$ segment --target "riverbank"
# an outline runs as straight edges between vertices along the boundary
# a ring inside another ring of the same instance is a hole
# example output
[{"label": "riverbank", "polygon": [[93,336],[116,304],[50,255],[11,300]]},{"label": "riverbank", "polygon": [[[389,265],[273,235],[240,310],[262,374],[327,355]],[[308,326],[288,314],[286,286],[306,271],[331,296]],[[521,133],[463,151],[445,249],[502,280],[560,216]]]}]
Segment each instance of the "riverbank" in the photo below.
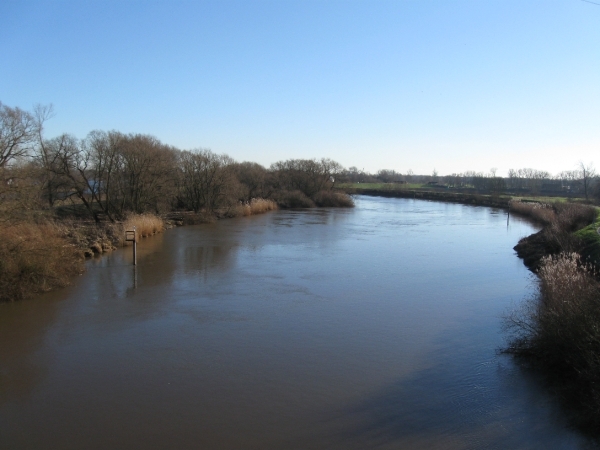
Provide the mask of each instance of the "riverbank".
[{"label": "riverbank", "polygon": [[249,202],[240,204],[225,211],[218,211],[214,214],[200,213],[175,213],[167,214],[162,217],[154,214],[131,214],[123,221],[116,222],[104,221],[99,223],[74,216],[52,217],[41,215],[34,220],[5,223],[0,229],[0,301],[13,301],[25,299],[39,293],[68,285],[73,277],[84,272],[84,259],[106,253],[129,244],[125,239],[125,231],[135,229],[138,240],[164,231],[175,226],[211,222],[221,218],[255,215],[278,209],[274,200],[254,199]]},{"label": "riverbank", "polygon": [[526,300],[506,317],[506,326],[511,332],[511,340],[503,351],[515,356],[518,360],[542,374],[551,390],[567,411],[573,425],[587,434],[596,438],[600,438],[600,250],[600,237],[596,231],[600,225],[597,208],[589,206],[570,204],[541,206],[531,212],[546,224],[542,230],[520,240],[515,249],[524,262],[538,277],[538,291],[533,297]]},{"label": "riverbank", "polygon": [[527,267],[536,272],[540,267],[544,258],[562,253],[576,253],[582,257],[584,262],[600,269],[600,235],[595,231],[600,225],[598,211],[594,206],[569,203],[541,204],[511,202],[511,211],[530,218],[543,226],[542,230],[529,236],[522,238],[514,248],[518,255]]},{"label": "riverbank", "polygon": [[125,220],[113,222],[104,220],[98,222],[87,219],[87,215],[76,205],[45,213],[4,223],[0,228],[0,301],[15,301],[30,297],[36,294],[67,285],[73,277],[83,272],[85,259],[106,253],[130,244],[125,241],[125,231],[136,229],[138,239],[153,235],[177,226],[211,223],[222,219],[262,214],[279,208],[328,206],[333,207],[354,207],[352,199],[346,194],[334,192],[319,192],[308,204],[306,199],[300,206],[290,199],[300,199],[300,193],[284,191],[280,193],[281,202],[269,199],[255,198],[247,202],[241,202],[230,207],[216,209],[211,212],[173,211],[160,216],[153,214],[129,214]]},{"label": "riverbank", "polygon": [[[133,267],[130,247],[88,262],[88,272],[67,289],[29,301],[2,305],[4,349],[3,415],[16,419],[0,424],[3,444],[12,448],[62,447],[94,441],[108,447],[117,443],[170,447],[176,434],[178,447],[241,448],[248,442],[246,430],[252,429],[252,445],[258,448],[284,447],[292,441],[297,448],[357,450],[385,445],[397,448],[445,448],[449,441],[447,430],[452,430],[451,442],[459,447],[524,448],[541,445],[568,448],[577,437],[554,419],[559,413],[544,393],[507,358],[494,353],[503,342],[498,317],[527,289],[529,277],[510,250],[520,236],[534,232],[530,224],[518,219],[506,230],[506,215],[457,204],[361,197],[355,210],[311,209],[220,221],[211,226],[175,228],[138,245],[138,267]],[[155,424],[156,435],[143,440],[149,424]],[[172,407],[165,423],[164,396]],[[30,427],[45,433],[21,433]],[[236,404],[236,413],[222,406]]]},{"label": "riverbank", "polygon": [[30,297],[36,294],[68,285],[73,277],[83,272],[85,258],[109,252],[125,245],[125,230],[136,229],[138,239],[159,233],[167,229],[167,223],[160,217],[151,214],[131,215],[123,222],[108,222],[98,223],[74,219],[60,219],[43,217],[31,222],[14,222],[0,227],[0,301],[15,301]]},{"label": "riverbank", "polygon": [[523,202],[511,198],[441,192],[408,190],[352,189],[352,193],[382,197],[413,198],[508,209],[512,213],[526,217],[543,226],[541,230],[520,240],[514,248],[526,266],[538,276],[538,291],[507,316],[505,324],[511,335],[509,343],[502,351],[512,355],[524,365],[540,373],[567,413],[573,426],[594,439],[600,439],[600,237],[597,231],[600,226],[600,218],[597,207],[573,202]]},{"label": "riverbank", "polygon": [[341,188],[342,191],[352,195],[363,195],[393,198],[411,198],[444,202],[460,203],[469,205],[484,206],[507,209],[512,198],[511,196],[458,193],[456,192],[438,191],[415,189],[382,189],[360,188],[353,187],[351,188]]}]

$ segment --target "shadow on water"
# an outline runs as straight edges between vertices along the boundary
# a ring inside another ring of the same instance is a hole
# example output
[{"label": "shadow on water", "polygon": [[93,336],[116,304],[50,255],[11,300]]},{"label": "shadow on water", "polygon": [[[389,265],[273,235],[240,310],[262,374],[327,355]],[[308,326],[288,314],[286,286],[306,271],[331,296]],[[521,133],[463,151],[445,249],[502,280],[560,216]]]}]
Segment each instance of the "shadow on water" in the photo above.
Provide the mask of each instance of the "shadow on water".
[{"label": "shadow on water", "polygon": [[[540,376],[514,364],[509,356],[498,354],[491,356],[481,349],[473,348],[477,356],[470,351],[464,352],[457,358],[449,358],[447,350],[439,349],[429,358],[434,363],[375,392],[367,398],[347,406],[329,420],[352,424],[343,428],[336,441],[355,447],[357,443],[364,443],[365,448],[489,449],[572,448],[587,449],[598,448],[600,441],[586,438],[575,432],[562,432],[559,437],[549,432],[548,424],[559,431],[568,428],[567,420],[556,401],[540,384]],[[455,332],[446,336],[444,346],[463,345]]]},{"label": "shadow on water", "polygon": [[47,369],[47,362],[42,358],[36,357],[38,351],[44,344],[44,338],[48,328],[54,322],[59,311],[62,298],[71,287],[62,290],[44,295],[43,301],[36,299],[30,299],[15,303],[0,304],[0,359],[0,405],[17,399],[21,400],[27,397],[35,386],[43,379]]},{"label": "shadow on water", "polygon": [[[140,320],[163,312],[173,301],[169,295],[161,295],[165,285],[169,286],[178,273],[195,272],[208,279],[216,272],[226,271],[233,263],[238,246],[233,242],[228,242],[223,245],[215,245],[213,239],[208,245],[203,239],[210,241],[211,233],[201,227],[191,226],[170,236],[161,234],[143,240],[137,245],[138,266],[133,265],[132,247],[127,247],[89,260],[86,264],[86,271],[81,278],[73,280],[73,285],[18,302],[0,304],[0,390],[0,405],[15,401],[24,401],[44,379],[48,370],[50,354],[41,350],[55,337],[48,335],[58,323],[66,332],[82,326],[92,327],[110,323],[112,327],[127,326],[126,318],[134,316]],[[184,239],[188,239],[189,245],[174,245],[173,239],[181,239],[181,231],[185,231]]]}]

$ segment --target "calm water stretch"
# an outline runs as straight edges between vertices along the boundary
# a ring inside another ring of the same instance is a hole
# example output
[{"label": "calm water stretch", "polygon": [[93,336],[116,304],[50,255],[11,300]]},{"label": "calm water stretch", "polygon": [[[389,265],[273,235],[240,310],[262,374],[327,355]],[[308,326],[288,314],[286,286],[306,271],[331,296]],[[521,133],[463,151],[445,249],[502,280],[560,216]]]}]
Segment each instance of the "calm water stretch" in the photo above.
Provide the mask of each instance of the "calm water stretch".
[{"label": "calm water stretch", "polygon": [[358,197],[356,209],[287,211],[175,229],[139,243],[137,269],[133,268],[130,248],[88,262],[88,271],[69,288],[20,303],[0,305],[0,449],[132,449],[368,449],[581,448],[584,440],[568,430],[558,409],[533,378],[496,350],[505,343],[501,316],[532,292],[532,277],[511,249],[521,237],[534,231],[532,225],[513,217],[507,227],[506,212],[485,208],[414,200]]}]

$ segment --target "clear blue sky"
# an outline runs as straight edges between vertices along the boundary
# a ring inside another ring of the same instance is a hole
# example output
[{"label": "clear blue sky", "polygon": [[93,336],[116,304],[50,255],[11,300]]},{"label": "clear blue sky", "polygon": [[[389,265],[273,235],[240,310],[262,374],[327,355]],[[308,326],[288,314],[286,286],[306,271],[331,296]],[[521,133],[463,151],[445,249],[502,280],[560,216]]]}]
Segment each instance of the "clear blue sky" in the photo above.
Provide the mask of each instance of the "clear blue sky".
[{"label": "clear blue sky", "polygon": [[600,6],[579,0],[536,0],[292,1],[40,1],[0,1],[0,102],[30,110],[37,103],[54,105],[56,116],[46,125],[48,138],[66,132],[82,137],[94,129],[151,134],[181,149],[204,148],[266,165],[287,158],[330,157],[347,167],[353,166],[373,172],[384,168],[428,174],[435,168],[441,175],[468,170],[506,172],[510,168],[531,167],[555,172],[574,169],[579,161],[600,163]]}]

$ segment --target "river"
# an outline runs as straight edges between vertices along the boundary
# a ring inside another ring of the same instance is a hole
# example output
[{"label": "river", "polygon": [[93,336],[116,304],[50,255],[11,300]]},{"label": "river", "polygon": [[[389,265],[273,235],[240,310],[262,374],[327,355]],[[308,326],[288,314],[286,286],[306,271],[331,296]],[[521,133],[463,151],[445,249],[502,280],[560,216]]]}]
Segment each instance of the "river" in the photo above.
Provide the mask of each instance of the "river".
[{"label": "river", "polygon": [[489,208],[406,199],[357,197],[355,209],[287,210],[210,224],[177,228],[139,242],[137,267],[133,267],[130,247],[87,262],[87,271],[69,287],[22,302],[0,305],[0,449],[130,449],[192,448],[197,449],[478,449],[581,448],[586,441],[568,428],[558,408],[533,376],[496,351],[507,341],[501,317],[532,293],[533,278],[512,250],[518,239],[536,230],[526,222]]}]

